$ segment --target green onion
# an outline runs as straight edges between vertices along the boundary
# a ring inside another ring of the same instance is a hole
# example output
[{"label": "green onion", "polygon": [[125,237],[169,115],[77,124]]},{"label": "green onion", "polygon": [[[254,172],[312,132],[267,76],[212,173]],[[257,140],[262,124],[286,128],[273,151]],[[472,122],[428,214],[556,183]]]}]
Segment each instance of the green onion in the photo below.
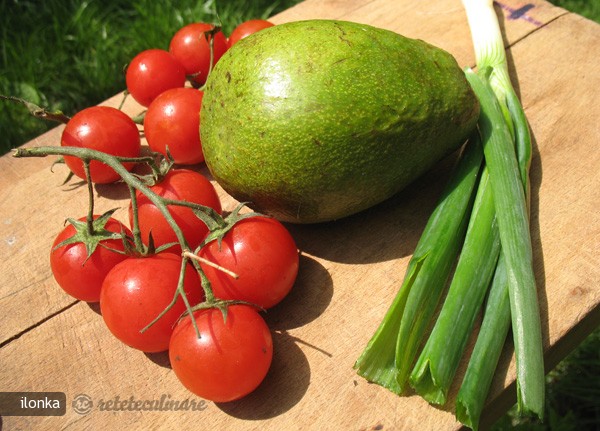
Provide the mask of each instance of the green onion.
[{"label": "green onion", "polygon": [[[502,253],[499,258],[497,267],[490,291],[482,322],[474,349],[470,358],[467,369],[456,399],[456,416],[459,421],[475,430],[478,428],[480,418],[510,326],[511,316],[508,292],[508,282],[504,259]],[[531,141],[528,124],[523,109],[511,86],[507,84],[506,100],[514,131],[515,146],[523,185],[527,201],[530,195],[529,172],[531,161]]]},{"label": "green onion", "polygon": [[[459,421],[476,430],[478,426],[481,414],[506,338],[510,326],[511,316],[509,299],[507,274],[503,255],[501,254],[497,266],[480,330],[464,378],[457,396],[456,405],[456,416]],[[529,172],[531,161],[531,140],[528,123],[521,105],[510,84],[505,82],[503,89],[506,93],[506,102],[513,126],[515,145],[523,188],[528,202],[530,193]]]},{"label": "green onion", "polygon": [[487,170],[483,170],[463,248],[444,303],[431,334],[428,339],[410,376],[410,383],[417,393],[431,403],[444,404],[450,387],[466,346],[495,270],[500,250],[500,241],[495,219],[495,208]]},{"label": "green onion", "polygon": [[507,275],[503,255],[500,256],[484,312],[484,316],[470,360],[456,399],[456,416],[459,421],[477,431],[481,414],[490,389],[491,385],[510,326],[510,310]]},{"label": "green onion", "polygon": [[408,266],[404,280],[394,300],[378,328],[354,366],[359,375],[396,393],[403,392],[418,347],[427,326],[463,241],[472,202],[473,191],[476,185],[483,157],[480,141],[476,132],[473,138],[469,140],[446,188],[426,226]]},{"label": "green onion", "polygon": [[[498,264],[479,335],[457,398],[456,415],[461,422],[476,429],[509,326],[512,316],[517,362],[517,393],[519,410],[523,413],[532,412],[541,418],[543,414],[544,395],[543,362],[539,316],[534,280],[520,289],[513,282],[510,297],[512,301],[509,306],[509,280],[504,255],[501,255]],[[491,67],[492,71],[489,82],[512,136],[523,190],[526,209],[520,216],[527,221],[530,195],[529,172],[531,160],[531,141],[527,119],[510,80],[501,32],[492,0],[463,0],[472,35],[477,64],[480,69]],[[531,263],[524,263],[524,270],[531,275]],[[526,240],[530,238],[527,231]],[[524,243],[526,249],[531,247]],[[525,250],[526,257],[530,251]]]},{"label": "green onion", "polygon": [[480,101],[481,113],[479,124],[483,136],[489,135],[489,139],[483,139],[484,153],[490,174],[490,181],[493,191],[502,249],[506,265],[517,372],[517,396],[519,412],[543,417],[545,380],[540,319],[533,263],[527,200],[523,189],[512,136],[504,119],[504,115],[497,99],[490,85],[473,72],[468,70],[466,76]]},{"label": "green onion", "polygon": [[[499,236],[495,219],[495,209],[486,167],[482,174],[477,197],[461,255],[446,300],[431,334],[411,375],[410,381],[416,392],[432,403],[444,404],[450,387],[489,284],[489,279],[496,270],[493,286],[480,333],[464,381],[457,398],[457,418],[467,425],[476,428],[503,347],[510,322],[510,310],[508,300],[508,287],[503,256],[496,269],[496,261],[500,253]],[[521,109],[514,110],[521,105],[512,91],[508,111],[514,119],[514,124],[523,185],[527,191],[531,150],[527,122]]]},{"label": "green onion", "polygon": [[[466,157],[464,165],[459,165],[455,177],[459,184],[451,180],[446,191],[442,197],[440,206],[434,211],[418,244],[411,260],[419,263],[418,270],[413,270],[409,262],[409,275],[405,280],[401,289],[406,291],[407,297],[396,341],[396,378],[403,391],[425,333],[428,329],[462,245],[469,218],[482,161],[477,155],[472,157]],[[470,151],[479,153],[481,145],[478,135],[474,134],[468,145]]]},{"label": "green onion", "polygon": [[[497,266],[484,313],[484,317],[477,338],[465,375],[456,399],[456,416],[459,421],[475,430],[478,428],[480,418],[510,326],[511,316],[509,299],[507,274],[503,255],[501,253]],[[529,169],[531,161],[531,142],[528,124],[519,100],[513,91],[507,91],[507,104],[513,126],[515,143],[522,182],[527,200],[529,200]],[[508,90],[513,89],[508,85]]]},{"label": "green onion", "polygon": [[[480,181],[478,195],[461,255],[446,300],[431,334],[410,377],[411,386],[430,403],[445,404],[447,394],[463,354],[477,314],[486,293],[500,253],[499,236],[495,219],[495,209],[486,166]],[[456,407],[462,409],[460,417],[469,424],[477,423],[506,337],[506,329],[511,319],[510,310],[501,314],[505,304],[492,302],[493,316],[502,316],[506,320],[491,324],[488,335],[485,324],[478,339],[481,347],[472,355],[472,373],[478,370],[475,378],[468,370],[466,385],[459,393]],[[519,101],[509,82],[503,81],[509,77],[503,73],[496,81],[497,91],[503,90],[502,95],[507,104],[506,111],[509,116],[507,124],[514,134],[521,178],[528,202],[528,175],[531,157],[531,144],[527,121]],[[506,272],[502,256],[497,272]],[[495,283],[506,279],[506,274],[497,274]],[[468,419],[466,411],[473,412],[474,419]],[[467,387],[476,387],[476,392],[468,391]],[[508,289],[506,282],[503,288]]]}]

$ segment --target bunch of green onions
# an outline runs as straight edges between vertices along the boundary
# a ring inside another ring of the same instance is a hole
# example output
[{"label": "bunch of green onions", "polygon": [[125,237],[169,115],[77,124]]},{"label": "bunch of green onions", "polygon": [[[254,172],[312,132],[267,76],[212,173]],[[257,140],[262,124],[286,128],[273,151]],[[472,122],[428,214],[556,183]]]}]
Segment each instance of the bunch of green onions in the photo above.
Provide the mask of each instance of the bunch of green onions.
[{"label": "bunch of green onions", "polygon": [[[531,158],[531,141],[528,124],[523,109],[510,81],[501,33],[492,0],[463,0],[474,44],[478,72],[466,68],[465,75],[480,102],[481,110],[478,127],[465,146],[450,180],[427,224],[411,259],[402,285],[383,320],[354,366],[360,375],[399,394],[406,392],[409,386],[430,403],[441,405],[446,403],[448,394],[479,313],[483,308],[483,318],[456,401],[456,418],[466,425],[476,430],[511,325],[515,352],[518,409],[522,413],[543,417],[545,384],[540,317],[533,269],[531,237],[529,227],[529,170]],[[447,292],[436,321],[432,321],[447,285]],[[424,336],[432,324],[433,328],[423,347]]]}]

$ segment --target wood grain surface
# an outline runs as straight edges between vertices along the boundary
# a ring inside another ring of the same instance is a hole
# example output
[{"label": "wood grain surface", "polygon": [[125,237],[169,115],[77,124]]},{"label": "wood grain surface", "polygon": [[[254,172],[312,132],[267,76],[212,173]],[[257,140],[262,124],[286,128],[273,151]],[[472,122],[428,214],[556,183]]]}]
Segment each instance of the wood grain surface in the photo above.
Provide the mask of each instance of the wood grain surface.
[{"label": "wood grain surface", "polygon": [[[370,210],[334,223],[289,227],[301,251],[301,272],[290,296],[265,316],[273,331],[275,352],[273,365],[264,383],[253,394],[237,402],[224,404],[204,403],[199,411],[106,411],[107,400],[144,400],[203,401],[186,391],[177,381],[164,354],[146,355],[123,346],[106,331],[98,307],[70,299],[53,281],[48,260],[50,245],[66,218],[86,215],[86,189],[74,179],[62,186],[67,170],[61,164],[50,169],[52,159],[15,159],[8,155],[0,158],[0,254],[2,282],[0,286],[0,391],[59,391],[67,393],[67,413],[59,417],[1,417],[0,429],[199,429],[440,430],[460,428],[453,415],[453,397],[445,408],[433,408],[417,396],[399,397],[358,377],[351,367],[379,323],[401,283],[406,266],[448,174],[452,156],[396,196]],[[496,4],[505,38],[512,76],[530,122],[534,141],[532,169],[532,234],[547,370],[551,369],[600,324],[600,218],[598,208],[600,200],[600,122],[600,25],[541,1],[504,0]],[[459,0],[434,0],[425,2],[381,0],[308,0],[272,18],[274,23],[313,18],[335,18],[371,24],[427,41],[450,51],[462,66],[474,66],[472,44],[464,10]],[[489,425],[515,402],[513,355],[510,343],[505,349],[482,424]],[[115,216],[126,221],[127,189],[114,186],[96,186],[97,211],[119,208]],[[58,127],[25,145],[58,145],[62,127]],[[93,401],[91,412],[79,414],[70,405],[82,393]],[[142,109],[129,99],[123,110],[134,115]],[[236,203],[219,188],[226,210]],[[118,95],[104,103],[116,106],[122,98]],[[196,167],[208,176],[205,166]]]}]

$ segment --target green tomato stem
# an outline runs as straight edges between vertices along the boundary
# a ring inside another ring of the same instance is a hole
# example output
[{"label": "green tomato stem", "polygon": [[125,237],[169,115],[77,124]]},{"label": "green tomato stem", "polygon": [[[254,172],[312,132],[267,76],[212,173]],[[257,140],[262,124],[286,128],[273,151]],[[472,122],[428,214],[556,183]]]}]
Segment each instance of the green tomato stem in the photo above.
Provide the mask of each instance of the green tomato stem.
[{"label": "green tomato stem", "polygon": [[132,221],[133,219],[132,228],[132,232],[134,241],[135,249],[139,251],[144,249],[144,247],[141,236],[141,232],[139,226],[139,222],[138,209],[136,189],[132,186],[128,184],[130,195],[132,211]]},{"label": "green tomato stem", "polygon": [[93,227],[94,217],[94,196],[93,185],[91,180],[90,165],[90,161],[86,159],[87,160],[83,160],[83,165],[86,178],[87,182],[88,200],[88,213],[86,219],[87,229],[88,235],[93,235],[94,231],[94,225]]},{"label": "green tomato stem", "polygon": [[167,207],[163,202],[162,198],[155,193],[133,174],[129,172],[117,158],[102,152],[86,148],[80,148],[64,146],[60,147],[47,147],[19,148],[12,154],[16,157],[30,157],[34,156],[42,157],[50,155],[75,156],[83,160],[97,160],[107,165],[115,170],[124,182],[138,190],[147,196],[150,201],[157,207],[175,233],[180,244],[184,250],[189,248],[186,240],[181,230],[174,220]]}]

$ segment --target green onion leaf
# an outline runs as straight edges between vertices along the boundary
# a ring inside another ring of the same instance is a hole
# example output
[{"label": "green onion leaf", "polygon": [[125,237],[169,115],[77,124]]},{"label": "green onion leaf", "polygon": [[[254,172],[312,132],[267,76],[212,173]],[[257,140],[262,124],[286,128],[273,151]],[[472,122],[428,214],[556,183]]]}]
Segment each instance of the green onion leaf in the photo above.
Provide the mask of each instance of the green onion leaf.
[{"label": "green onion leaf", "polygon": [[545,382],[541,328],[536,285],[534,273],[527,201],[523,188],[513,140],[502,110],[490,84],[472,71],[468,70],[464,73],[480,101],[481,111],[479,125],[481,132],[485,158],[489,170],[490,180],[493,192],[502,249],[506,264],[517,371],[517,398],[520,412],[543,418]]}]

